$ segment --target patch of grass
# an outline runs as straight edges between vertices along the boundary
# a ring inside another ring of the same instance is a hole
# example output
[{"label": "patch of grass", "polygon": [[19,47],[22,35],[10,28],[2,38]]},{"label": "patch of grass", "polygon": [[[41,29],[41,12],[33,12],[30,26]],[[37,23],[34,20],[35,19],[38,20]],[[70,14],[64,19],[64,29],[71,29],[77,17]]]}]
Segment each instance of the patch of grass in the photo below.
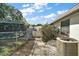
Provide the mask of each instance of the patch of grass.
[{"label": "patch of grass", "polygon": [[5,46],[1,47],[0,48],[0,55],[2,56],[6,56],[10,54],[11,49]]},{"label": "patch of grass", "polygon": [[[19,47],[27,41],[18,41],[13,44],[9,45],[5,44],[7,45],[2,45],[0,47],[0,56],[8,56],[12,54],[15,49]],[[2,43],[4,44],[6,42]],[[9,43],[9,42],[8,41],[8,43]],[[15,47],[15,45],[16,45],[16,46]]]}]

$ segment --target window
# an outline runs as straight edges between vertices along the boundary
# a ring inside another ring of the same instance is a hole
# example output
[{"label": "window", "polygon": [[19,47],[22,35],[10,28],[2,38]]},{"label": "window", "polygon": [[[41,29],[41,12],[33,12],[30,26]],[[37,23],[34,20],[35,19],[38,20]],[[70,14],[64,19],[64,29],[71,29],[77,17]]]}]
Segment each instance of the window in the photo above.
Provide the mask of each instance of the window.
[{"label": "window", "polygon": [[69,36],[69,31],[70,19],[68,19],[61,22],[61,34],[64,35]]},{"label": "window", "polygon": [[61,22],[61,27],[68,26],[70,25],[70,20],[69,19]]}]

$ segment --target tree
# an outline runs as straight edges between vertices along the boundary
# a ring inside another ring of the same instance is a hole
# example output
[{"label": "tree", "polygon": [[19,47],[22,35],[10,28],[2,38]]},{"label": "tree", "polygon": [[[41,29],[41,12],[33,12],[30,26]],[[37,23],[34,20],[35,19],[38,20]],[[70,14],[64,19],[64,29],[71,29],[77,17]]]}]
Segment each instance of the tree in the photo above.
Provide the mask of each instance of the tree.
[{"label": "tree", "polygon": [[42,24],[37,24],[37,26],[42,26]]}]

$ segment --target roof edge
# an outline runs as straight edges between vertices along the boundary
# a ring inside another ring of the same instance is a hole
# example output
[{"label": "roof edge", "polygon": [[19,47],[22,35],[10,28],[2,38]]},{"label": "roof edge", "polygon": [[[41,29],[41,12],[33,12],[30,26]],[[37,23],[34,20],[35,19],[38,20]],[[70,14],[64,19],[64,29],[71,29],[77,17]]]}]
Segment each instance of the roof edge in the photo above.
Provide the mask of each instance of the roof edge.
[{"label": "roof edge", "polygon": [[75,6],[68,11],[58,17],[55,21],[50,24],[51,25],[60,20],[72,14],[73,13],[77,12],[78,10],[79,12],[79,4],[75,4],[77,5]]}]

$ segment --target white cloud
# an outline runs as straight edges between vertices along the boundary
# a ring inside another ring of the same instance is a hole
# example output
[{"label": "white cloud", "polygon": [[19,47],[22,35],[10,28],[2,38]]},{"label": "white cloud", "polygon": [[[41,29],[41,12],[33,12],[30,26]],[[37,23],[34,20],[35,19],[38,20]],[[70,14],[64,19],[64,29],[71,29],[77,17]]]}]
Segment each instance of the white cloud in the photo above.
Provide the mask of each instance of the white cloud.
[{"label": "white cloud", "polygon": [[26,7],[30,6],[30,4],[23,4],[22,7]]},{"label": "white cloud", "polygon": [[[27,14],[32,14],[33,12],[36,12],[36,9],[38,12],[44,12],[44,9],[47,6],[48,3],[34,3],[34,4],[24,4],[24,5],[22,5],[22,7],[27,7],[27,6],[30,6],[29,8],[24,8],[20,10],[23,13],[23,16],[26,16]],[[31,6],[30,5],[31,5]]]},{"label": "white cloud", "polygon": [[60,10],[62,11],[57,11],[57,14],[62,14],[68,11],[69,10]]},{"label": "white cloud", "polygon": [[19,10],[21,11],[23,16],[25,17],[33,13],[34,11],[35,13],[35,10],[31,8],[26,8]]},{"label": "white cloud", "polygon": [[42,8],[41,5],[37,4],[34,4],[33,8],[36,9],[41,9]]},{"label": "white cloud", "polygon": [[25,8],[19,11],[23,12],[21,13],[28,12],[35,12],[35,10],[31,8]]},{"label": "white cloud", "polygon": [[56,3],[55,6],[61,5],[60,4],[60,3]]},{"label": "white cloud", "polygon": [[48,9],[52,9],[52,7],[47,7],[49,8],[45,8]]},{"label": "white cloud", "polygon": [[64,10],[60,11],[60,10],[55,13],[52,13],[48,15],[38,16],[33,17],[30,19],[30,23],[35,24],[41,23],[42,24],[49,23],[49,24],[55,20],[59,15],[67,11],[68,10]]},{"label": "white cloud", "polygon": [[32,17],[31,20],[32,21],[36,20],[38,18],[36,17]]},{"label": "white cloud", "polygon": [[32,21],[37,20],[37,22],[40,18],[40,20],[44,18],[43,16],[34,16],[36,17],[32,17],[31,20],[34,20]]},{"label": "white cloud", "polygon": [[34,24],[42,23],[40,24],[50,23],[54,20],[56,15],[53,13],[48,15],[44,16],[46,15],[41,16],[37,16],[30,18],[30,22]]},{"label": "white cloud", "polygon": [[[68,10],[58,10],[60,11],[56,11],[56,13],[52,13],[47,15],[40,16],[38,15],[31,18],[30,17],[28,21],[33,24],[37,24],[40,23],[44,24],[48,22],[49,23],[53,22],[60,14],[62,14]],[[52,9],[54,7],[48,7],[47,4],[49,3],[33,3],[35,4],[30,4],[32,5],[28,8],[24,8],[21,10],[20,10],[23,14],[23,15],[25,18],[29,15],[34,13],[32,12],[40,12],[38,13],[46,11],[44,10],[46,9]],[[27,5],[23,6],[26,7],[26,6]],[[28,4],[28,6],[29,6],[29,5]]]},{"label": "white cloud", "polygon": [[[55,13],[52,13],[48,15],[38,16],[40,15],[30,18],[30,20],[28,20],[31,24],[35,24],[42,23],[40,24],[50,23],[54,21],[60,14],[62,14],[68,10],[64,10],[60,11],[60,10]],[[26,16],[27,15],[29,14],[27,13],[28,14],[24,13],[22,14]],[[41,9],[41,11],[42,11],[42,10]]]},{"label": "white cloud", "polygon": [[35,3],[33,6],[33,8],[37,9],[41,9],[47,6],[48,3]]},{"label": "white cloud", "polygon": [[57,15],[53,13],[45,16],[43,17],[47,18],[51,18],[56,16]]},{"label": "white cloud", "polygon": [[44,19],[43,21],[43,16],[36,16],[31,18],[30,19],[30,23],[33,24],[40,24],[38,23],[42,24],[46,21]]},{"label": "white cloud", "polygon": [[22,13],[22,14],[25,18],[28,14],[29,13]]},{"label": "white cloud", "polygon": [[44,10],[40,10],[37,12],[44,12]]}]

